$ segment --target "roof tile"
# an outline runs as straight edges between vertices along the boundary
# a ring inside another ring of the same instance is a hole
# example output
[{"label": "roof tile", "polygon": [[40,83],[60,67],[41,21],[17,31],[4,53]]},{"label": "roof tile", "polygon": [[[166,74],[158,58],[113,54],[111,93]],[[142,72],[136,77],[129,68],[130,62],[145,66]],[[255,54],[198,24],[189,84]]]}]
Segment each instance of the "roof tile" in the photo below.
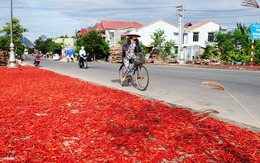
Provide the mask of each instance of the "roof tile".
[{"label": "roof tile", "polygon": [[114,21],[108,20],[104,20],[99,23],[103,26],[101,27],[102,26],[97,26],[97,29],[117,29],[130,27],[134,27],[139,28],[143,26],[143,25],[138,22],[132,21]]},{"label": "roof tile", "polygon": [[[212,22],[216,23],[215,21],[211,20],[208,20],[201,22],[187,28],[185,29],[188,30],[193,30],[208,23],[211,22]],[[217,23],[217,24],[218,24],[219,23]]]}]

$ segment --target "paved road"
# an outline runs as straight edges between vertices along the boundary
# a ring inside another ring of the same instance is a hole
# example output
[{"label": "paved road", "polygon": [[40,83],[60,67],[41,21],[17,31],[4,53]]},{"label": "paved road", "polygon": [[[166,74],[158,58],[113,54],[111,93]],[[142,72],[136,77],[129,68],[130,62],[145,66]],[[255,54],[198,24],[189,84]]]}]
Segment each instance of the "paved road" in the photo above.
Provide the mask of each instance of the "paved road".
[{"label": "paved road", "polygon": [[[40,68],[47,69],[55,72],[98,84],[133,93],[150,98],[164,101],[164,102],[197,110],[212,109],[217,110],[219,113],[217,117],[224,120],[259,131],[260,127],[260,108],[260,71],[244,71],[217,69],[212,69],[196,68],[174,65],[176,66],[146,65],[148,69],[150,77],[150,83],[147,91],[140,91],[132,87],[121,87],[118,82],[118,72],[119,64],[101,63],[89,62],[89,69],[79,69],[76,63],[70,63],[59,61],[52,61],[48,59],[41,59]],[[221,90],[205,88],[200,85],[205,81],[213,81],[218,83],[225,87],[225,91]],[[26,63],[31,64],[32,60],[30,58],[26,60]]]}]

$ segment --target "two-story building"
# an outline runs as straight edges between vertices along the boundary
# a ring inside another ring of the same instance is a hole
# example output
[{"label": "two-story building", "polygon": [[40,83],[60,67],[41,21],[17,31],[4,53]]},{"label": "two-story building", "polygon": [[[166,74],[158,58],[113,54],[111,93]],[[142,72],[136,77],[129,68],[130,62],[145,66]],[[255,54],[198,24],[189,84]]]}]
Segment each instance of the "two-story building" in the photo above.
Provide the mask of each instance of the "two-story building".
[{"label": "two-story building", "polygon": [[194,25],[191,24],[191,23],[185,28],[184,29],[184,38],[183,42],[184,52],[184,60],[192,60],[197,57],[202,53],[203,53],[204,49],[207,45],[213,45],[214,43],[214,34],[220,32],[221,28],[219,24],[216,22],[212,20],[205,20],[207,21],[200,22]]},{"label": "two-story building", "polygon": [[[187,24],[184,28],[183,39],[184,57],[185,60],[191,60],[195,58],[200,54],[201,54],[203,49],[205,48],[207,44],[213,44],[214,42],[213,38],[214,34],[220,31],[220,25],[216,22],[212,20],[208,20],[206,21],[200,22],[194,25],[190,24],[192,23],[187,23]],[[159,29],[164,31],[166,37],[165,38],[166,41],[170,40],[174,41],[176,47],[177,46],[179,45],[179,27],[176,25],[172,23],[167,20],[161,18],[147,24],[140,28],[138,28],[138,33],[142,36],[138,39],[145,45],[150,45],[153,41],[151,37],[155,32]]]}]

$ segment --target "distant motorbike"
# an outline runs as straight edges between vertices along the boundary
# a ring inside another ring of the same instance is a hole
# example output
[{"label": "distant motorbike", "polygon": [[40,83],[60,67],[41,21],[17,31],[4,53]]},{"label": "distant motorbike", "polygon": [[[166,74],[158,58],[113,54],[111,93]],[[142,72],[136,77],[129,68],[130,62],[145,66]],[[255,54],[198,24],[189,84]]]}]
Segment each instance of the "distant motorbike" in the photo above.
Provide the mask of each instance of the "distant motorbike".
[{"label": "distant motorbike", "polygon": [[87,53],[84,55],[79,57],[79,68],[83,68],[87,69],[88,67],[88,61],[87,61],[89,54]]},{"label": "distant motorbike", "polygon": [[35,59],[34,64],[37,68],[39,66],[40,62],[40,56],[36,56]]}]

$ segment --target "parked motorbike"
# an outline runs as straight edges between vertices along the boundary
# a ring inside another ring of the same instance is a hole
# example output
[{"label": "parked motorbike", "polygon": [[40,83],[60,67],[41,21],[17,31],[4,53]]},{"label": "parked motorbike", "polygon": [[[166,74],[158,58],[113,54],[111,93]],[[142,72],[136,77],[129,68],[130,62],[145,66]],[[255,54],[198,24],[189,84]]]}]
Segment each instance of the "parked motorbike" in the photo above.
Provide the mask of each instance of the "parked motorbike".
[{"label": "parked motorbike", "polygon": [[35,59],[34,64],[37,68],[39,66],[40,62],[40,56],[36,56]]},{"label": "parked motorbike", "polygon": [[88,67],[88,61],[87,61],[89,54],[88,53],[84,54],[86,55],[80,56],[79,61],[79,68],[83,68],[87,69]]}]

